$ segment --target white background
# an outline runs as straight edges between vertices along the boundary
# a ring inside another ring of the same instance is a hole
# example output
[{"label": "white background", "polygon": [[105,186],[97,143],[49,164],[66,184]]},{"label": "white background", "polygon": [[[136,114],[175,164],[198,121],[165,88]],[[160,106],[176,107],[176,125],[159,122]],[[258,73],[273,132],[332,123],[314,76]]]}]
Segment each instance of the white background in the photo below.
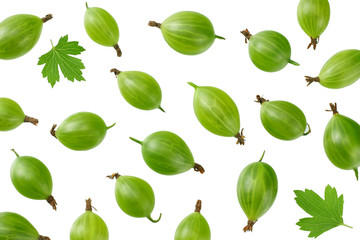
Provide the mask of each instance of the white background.
[{"label": "white background", "polygon": [[[120,29],[119,43],[124,55],[118,59],[114,49],[98,45],[87,36],[83,24],[85,1],[24,1],[15,0],[0,2],[0,19],[16,14],[27,13],[42,17],[51,12],[55,18],[45,24],[39,42],[27,55],[8,61],[0,60],[0,96],[10,98],[18,102],[26,114],[40,119],[39,125],[24,124],[12,131],[0,133],[0,211],[11,211],[19,213],[29,220],[42,235],[50,236],[52,240],[68,239],[71,226],[77,217],[84,212],[86,198],[91,197],[97,212],[107,224],[111,239],[155,239],[168,240],[173,238],[178,223],[193,211],[197,198],[203,201],[202,212],[210,225],[213,239],[307,239],[308,232],[300,231],[296,223],[298,219],[309,216],[295,203],[293,190],[313,189],[322,196],[326,185],[330,184],[344,195],[344,222],[354,228],[339,227],[325,233],[318,239],[357,239],[360,233],[360,183],[356,181],[353,171],[341,170],[332,165],[325,155],[322,144],[323,131],[332,114],[324,111],[330,102],[337,102],[340,113],[360,122],[360,110],[358,103],[359,82],[340,90],[329,90],[315,83],[307,88],[304,75],[316,76],[327,59],[340,50],[360,47],[360,36],[356,27],[359,22],[358,11],[360,4],[357,0],[330,1],[331,15],[329,26],[321,37],[317,50],[306,49],[310,39],[299,26],[296,17],[297,1],[276,0],[236,1],[229,0],[217,1],[194,0],[171,1],[164,0],[100,1],[91,0],[88,4],[106,9],[115,17]],[[228,93],[237,104],[247,140],[245,146],[235,145],[236,139],[213,135],[202,127],[196,118],[192,108],[193,88],[186,84],[189,80],[200,86],[206,85],[218,87]],[[273,206],[255,225],[252,233],[241,232],[247,221],[237,200],[236,186],[239,173],[248,164],[259,160],[263,150],[267,150],[263,161],[275,168],[279,182],[279,191]],[[227,40],[216,40],[208,52],[195,56],[186,56],[173,51],[165,42],[159,29],[147,27],[148,20],[162,21],[172,14],[184,10],[199,11],[212,21],[217,35],[223,36]],[[170,130],[183,138],[192,151],[196,162],[202,164],[206,171],[203,175],[191,171],[175,176],[164,176],[150,170],[141,158],[141,146],[129,140],[129,135],[140,140],[158,130]],[[312,129],[312,134],[289,142],[278,140],[269,135],[262,126],[259,115],[260,105],[253,102],[257,93],[271,100],[284,100],[292,102],[303,110]],[[53,194],[58,203],[58,211],[54,212],[46,202],[27,199],[18,193],[11,183],[9,173],[12,162],[15,158],[10,148],[14,148],[19,154],[33,156],[44,162],[51,171],[54,185]],[[79,152],[68,149],[49,134],[52,123],[60,124],[67,116],[80,111],[91,111],[101,116],[108,125],[116,122],[100,146],[89,151]],[[292,59],[300,63],[300,67],[289,65],[279,72],[273,73],[262,72],[251,63],[241,30],[247,28],[254,34],[263,30],[275,30],[287,36],[292,48]],[[67,34],[87,50],[79,56],[87,67],[83,72],[86,81],[73,83],[63,78],[53,89],[41,75],[43,66],[37,66],[38,58],[51,49],[50,38],[56,44],[59,38]],[[163,212],[163,219],[155,225],[146,219],[133,218],[123,213],[117,205],[114,194],[115,180],[109,180],[105,176],[114,172],[140,177],[152,185],[157,200],[152,216],[156,218]],[[123,70],[140,70],[152,75],[160,84],[163,94],[162,106],[167,113],[158,110],[144,111],[133,108],[122,97],[118,89],[115,76],[108,71],[114,67]]]}]

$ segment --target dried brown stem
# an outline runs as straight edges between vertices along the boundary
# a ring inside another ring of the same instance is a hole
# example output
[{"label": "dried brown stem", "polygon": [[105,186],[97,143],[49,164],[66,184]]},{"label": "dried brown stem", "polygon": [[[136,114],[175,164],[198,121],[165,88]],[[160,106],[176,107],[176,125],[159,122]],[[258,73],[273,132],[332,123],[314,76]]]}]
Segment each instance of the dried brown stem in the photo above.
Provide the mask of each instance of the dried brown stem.
[{"label": "dried brown stem", "polygon": [[256,95],[257,100],[254,101],[261,104],[264,104],[262,103],[266,102],[270,100],[265,99],[262,97],[259,96],[261,95]]},{"label": "dried brown stem", "polygon": [[319,77],[315,77],[315,78],[309,76],[305,76],[306,83],[307,82],[308,82],[307,86],[309,86],[311,83],[316,82],[320,82],[320,81]]},{"label": "dried brown stem", "polygon": [[57,203],[53,196],[51,195],[46,199],[49,204],[51,205],[54,210],[57,210],[57,206],[56,208]]},{"label": "dried brown stem", "polygon": [[248,220],[247,224],[248,225],[244,227],[243,230],[244,232],[251,231],[253,230],[253,226],[257,221],[258,220],[252,221],[253,220]]},{"label": "dried brown stem", "polygon": [[193,168],[195,168],[193,169],[197,172],[200,172],[202,175],[205,171],[204,168],[199,164],[195,163]]},{"label": "dried brown stem", "polygon": [[120,48],[118,44],[119,43],[116,44],[113,46],[117,53],[117,56],[120,57],[122,56],[122,53]]},{"label": "dried brown stem", "polygon": [[158,23],[154,21],[149,21],[148,26],[154,27],[161,28],[161,23]]},{"label": "dried brown stem", "polygon": [[308,50],[312,45],[313,47],[313,49],[316,50],[316,47],[319,41],[319,36],[318,38],[314,38],[310,37],[311,39],[311,41],[307,48]]},{"label": "dried brown stem", "polygon": [[90,197],[89,199],[86,199],[86,209],[84,210],[88,211],[92,211],[92,209],[93,209],[97,211],[95,207],[94,208],[91,204],[92,201]]},{"label": "dried brown stem", "polygon": [[52,14],[48,14],[43,18],[42,19],[43,23],[47,22],[48,21],[53,18]]},{"label": "dried brown stem", "polygon": [[40,235],[39,238],[39,240],[52,240],[48,237]]},{"label": "dried brown stem", "polygon": [[333,112],[333,115],[338,114],[337,108],[337,104],[336,101],[333,105],[333,103],[329,103],[331,110],[326,110],[324,111],[329,111]]},{"label": "dried brown stem", "polygon": [[234,136],[238,139],[236,143],[237,144],[244,145],[245,143],[245,136],[243,134],[244,128],[242,128],[241,132]]},{"label": "dried brown stem", "polygon": [[108,178],[112,179],[116,178],[116,179],[120,177],[121,175],[117,173],[113,173],[112,175],[105,176]]},{"label": "dried brown stem", "polygon": [[114,68],[109,71],[115,74],[115,76],[116,76],[120,74],[121,72],[121,71],[115,68]]},{"label": "dried brown stem", "polygon": [[56,133],[55,129],[57,126],[57,124],[53,124],[52,129],[51,127],[50,133],[53,137],[58,138],[56,137]]},{"label": "dried brown stem", "polygon": [[39,121],[38,120],[38,119],[31,117],[30,117],[26,115],[25,114],[24,122],[29,122],[35,125],[37,125]]},{"label": "dried brown stem", "polygon": [[202,205],[202,204],[201,200],[197,200],[197,202],[195,206],[195,212],[196,212],[200,213]]},{"label": "dried brown stem", "polygon": [[247,43],[248,39],[249,41],[252,36],[252,33],[251,35],[248,29],[246,29],[240,32],[245,36],[245,43]]}]

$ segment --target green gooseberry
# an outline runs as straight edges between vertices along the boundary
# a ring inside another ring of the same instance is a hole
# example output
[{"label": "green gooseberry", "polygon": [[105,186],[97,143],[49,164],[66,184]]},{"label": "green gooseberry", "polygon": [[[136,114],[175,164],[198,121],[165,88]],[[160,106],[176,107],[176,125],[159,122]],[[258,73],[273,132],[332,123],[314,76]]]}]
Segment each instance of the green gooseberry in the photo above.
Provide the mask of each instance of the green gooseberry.
[{"label": "green gooseberry", "polygon": [[189,148],[185,142],[177,135],[171,132],[167,131],[159,131],[151,134],[142,141],[140,141],[134,138],[130,137],[130,139],[142,145],[142,155],[145,162],[152,170],[158,173],[165,175],[174,175],[182,173],[187,171],[192,168],[196,171],[202,173],[205,171],[202,166],[194,162],[193,156]]},{"label": "green gooseberry", "polygon": [[151,186],[145,181],[137,177],[131,176],[122,176],[117,173],[115,173],[107,177],[111,179],[116,179],[115,192],[115,197],[118,205],[124,213],[130,216],[138,218],[143,218],[145,217],[154,223],[160,221],[162,215],[161,213],[159,217],[156,221],[150,216],[154,208],[155,204],[155,197],[154,192]]},{"label": "green gooseberry", "polygon": [[58,139],[63,145],[70,149],[79,151],[88,150],[93,148],[97,146],[102,142],[105,137],[107,130],[114,126],[115,123],[107,128],[104,121],[100,116],[90,112],[79,112],[70,116],[63,121],[55,132],[56,124],[54,124],[50,131],[51,135]]}]

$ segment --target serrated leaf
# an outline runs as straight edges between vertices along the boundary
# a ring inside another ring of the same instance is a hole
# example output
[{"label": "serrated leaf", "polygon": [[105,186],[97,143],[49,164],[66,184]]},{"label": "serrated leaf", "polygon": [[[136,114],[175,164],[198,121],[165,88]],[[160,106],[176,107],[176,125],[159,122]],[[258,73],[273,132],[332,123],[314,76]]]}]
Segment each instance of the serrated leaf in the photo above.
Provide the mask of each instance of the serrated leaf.
[{"label": "serrated leaf", "polygon": [[304,218],[300,219],[297,223],[301,230],[310,231],[308,237],[313,237],[315,238],[319,236],[323,233],[333,228],[341,225],[349,227],[350,226],[345,225],[342,218],[343,212],[343,203],[344,205],[343,195],[337,196],[337,190],[328,185],[325,190],[325,198],[323,199],[317,194],[311,190],[305,189],[305,191],[295,190],[294,192],[296,196],[295,201],[305,212],[314,217],[310,218]]},{"label": "serrated leaf", "polygon": [[68,35],[60,38],[58,44],[54,47],[47,53],[43,55],[39,58],[38,65],[46,64],[45,65],[42,71],[43,78],[47,77],[48,81],[52,87],[58,82],[60,78],[59,71],[59,67],[65,78],[73,82],[76,78],[77,81],[85,81],[81,69],[85,69],[84,65],[80,59],[68,55],[77,55],[86,50],[79,45],[77,41],[68,42]]}]

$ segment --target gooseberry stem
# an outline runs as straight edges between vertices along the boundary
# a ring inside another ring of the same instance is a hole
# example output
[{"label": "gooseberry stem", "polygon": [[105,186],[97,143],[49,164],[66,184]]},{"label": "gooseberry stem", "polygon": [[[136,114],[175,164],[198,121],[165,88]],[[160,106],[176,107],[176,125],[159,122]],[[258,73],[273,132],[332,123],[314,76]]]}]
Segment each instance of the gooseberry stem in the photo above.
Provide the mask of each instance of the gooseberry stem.
[{"label": "gooseberry stem", "polygon": [[55,129],[57,126],[57,124],[53,124],[52,128],[50,129],[50,133],[53,137],[58,138],[56,137],[56,133]]},{"label": "gooseberry stem", "polygon": [[200,213],[202,205],[202,204],[201,200],[197,200],[197,202],[195,206],[195,212],[196,212]]},{"label": "gooseberry stem", "polygon": [[19,157],[18,153],[13,149],[10,150],[13,151],[15,153],[16,157]]},{"label": "gooseberry stem", "polygon": [[316,50],[316,47],[319,41],[319,37],[316,38],[310,37],[311,39],[311,41],[307,48],[308,50],[312,45],[313,47],[313,49]]},{"label": "gooseberry stem", "polygon": [[265,151],[266,150],[264,150],[262,155],[259,161],[260,162],[262,162],[263,156],[264,158]]},{"label": "gooseberry stem", "polygon": [[53,18],[52,14],[47,14],[46,16],[42,18],[42,22],[45,23],[51,19]]},{"label": "gooseberry stem", "polygon": [[105,176],[110,179],[114,179],[114,178],[118,179],[121,175],[117,173],[113,173],[112,175]]},{"label": "gooseberry stem", "polygon": [[291,64],[295,65],[296,66],[300,66],[300,64],[290,59],[289,60],[288,62]]},{"label": "gooseberry stem", "polygon": [[270,101],[262,97],[259,96],[261,95],[256,95],[257,100],[254,101],[261,104],[261,105],[265,102]]},{"label": "gooseberry stem", "polygon": [[202,175],[205,171],[204,168],[199,164],[195,163],[193,169],[195,170],[193,171],[200,172]]},{"label": "gooseberry stem", "polygon": [[246,29],[240,32],[245,36],[245,43],[249,42],[247,41],[250,40],[251,36],[252,38],[252,33],[251,35],[248,29]]},{"label": "gooseberry stem", "polygon": [[319,77],[315,77],[315,78],[309,76],[305,76],[306,83],[307,82],[308,82],[307,86],[309,86],[311,83],[316,82],[320,82],[320,81]]},{"label": "gooseberry stem", "polygon": [[51,195],[46,199],[49,204],[51,205],[54,210],[57,210],[57,206],[56,208],[57,203],[53,196]]},{"label": "gooseberry stem", "polygon": [[198,86],[191,82],[188,82],[188,84],[196,89],[198,88]]},{"label": "gooseberry stem", "polygon": [[38,119],[31,117],[30,117],[26,115],[25,114],[24,122],[29,122],[33,124],[33,125],[37,125],[39,121],[38,120]]},{"label": "gooseberry stem", "polygon": [[165,110],[160,106],[157,108],[159,109],[163,112],[165,113]]},{"label": "gooseberry stem", "polygon": [[56,133],[55,129],[57,126],[57,124],[53,124],[52,128],[51,128],[50,132],[53,137],[58,138],[56,137]]},{"label": "gooseberry stem", "polygon": [[131,137],[129,137],[132,141],[136,142],[142,145],[142,141],[136,139]]},{"label": "gooseberry stem", "polygon": [[244,232],[248,231],[252,231],[253,230],[253,226],[257,221],[258,220],[252,221],[253,220],[248,220],[247,227],[246,225],[243,229]]},{"label": "gooseberry stem", "polygon": [[122,52],[117,42],[114,46],[113,46],[117,53],[117,57],[121,57],[122,56]]},{"label": "gooseberry stem", "polygon": [[92,208],[93,209],[97,211],[97,209],[91,205],[92,200],[91,199],[92,198],[86,199],[86,209],[84,210],[92,212]]},{"label": "gooseberry stem", "polygon": [[238,133],[234,136],[238,139],[237,140],[236,144],[244,145],[245,143],[245,136],[243,134],[244,128],[242,128],[240,133]]},{"label": "gooseberry stem", "polygon": [[105,128],[107,128],[107,130],[108,130],[113,127],[116,123],[113,123],[113,124]]},{"label": "gooseberry stem", "polygon": [[354,168],[355,175],[356,177],[357,182],[358,180],[358,168]]},{"label": "gooseberry stem", "polygon": [[159,222],[162,216],[161,212],[160,215],[158,219],[156,220],[152,219],[151,216],[146,217],[152,222],[155,223]]},{"label": "gooseberry stem", "polygon": [[154,21],[149,21],[148,26],[154,27],[161,28],[161,23],[158,23]]},{"label": "gooseberry stem", "polygon": [[116,75],[114,76],[117,76],[122,72],[118,70],[119,69],[113,68],[109,71],[112,72]]},{"label": "gooseberry stem", "polygon": [[225,38],[221,36],[215,35],[215,38],[223,40],[225,40]]},{"label": "gooseberry stem", "polygon": [[337,108],[337,104],[336,101],[333,105],[333,103],[329,103],[331,110],[324,110],[326,111],[330,111],[331,112],[332,110],[333,114],[333,115],[338,114]]},{"label": "gooseberry stem", "polygon": [[39,240],[52,240],[50,238],[45,236],[39,235]]}]

